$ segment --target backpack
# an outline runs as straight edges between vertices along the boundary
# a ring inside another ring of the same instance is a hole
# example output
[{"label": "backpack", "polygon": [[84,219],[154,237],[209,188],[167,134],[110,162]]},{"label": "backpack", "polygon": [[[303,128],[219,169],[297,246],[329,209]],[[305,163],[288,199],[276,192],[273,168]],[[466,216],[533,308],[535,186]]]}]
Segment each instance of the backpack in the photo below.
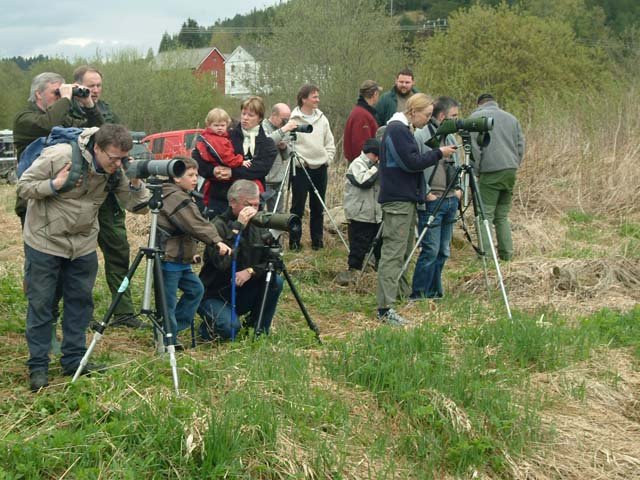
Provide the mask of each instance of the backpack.
[{"label": "backpack", "polygon": [[83,132],[82,128],[71,127],[67,128],[58,126],[53,128],[51,132],[48,136],[38,138],[28,145],[22,153],[18,162],[17,169],[17,173],[18,179],[26,171],[41,154],[44,149],[51,146],[62,143],[67,143],[71,145],[72,149],[72,165],[67,179],[65,183],[57,192],[66,192],[72,189],[76,184],[79,179],[86,180],[88,169],[88,163],[84,160],[77,141],[79,135]]}]

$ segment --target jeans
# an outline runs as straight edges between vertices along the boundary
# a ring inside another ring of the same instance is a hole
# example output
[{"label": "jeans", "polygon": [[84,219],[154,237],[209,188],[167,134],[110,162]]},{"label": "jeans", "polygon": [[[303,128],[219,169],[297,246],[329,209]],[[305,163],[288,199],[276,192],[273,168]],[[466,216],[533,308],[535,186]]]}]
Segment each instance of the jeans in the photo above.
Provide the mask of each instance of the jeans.
[{"label": "jeans", "polygon": [[[452,196],[443,200],[439,210],[435,214],[432,225],[422,239],[420,246],[421,250],[414,270],[411,298],[441,298],[444,294],[441,277],[444,265],[450,255],[450,244],[453,234],[453,229],[458,207],[458,200],[456,196]],[[426,203],[426,210],[418,210],[418,216],[419,232],[423,231],[434,211],[439,200],[435,200]]]},{"label": "jeans", "polygon": [[62,321],[63,340],[61,345],[62,355],[60,362],[65,372],[75,369],[86,352],[86,330],[93,316],[93,300],[92,293],[98,269],[97,255],[95,251],[91,253],[73,260],[44,253],[34,249],[25,244],[25,282],[28,303],[26,325],[26,338],[29,350],[27,365],[30,371],[47,371],[49,364],[49,353],[55,319],[54,314],[54,306],[57,301],[56,290],[59,280],[62,285],[63,310]]},{"label": "jeans", "polygon": [[[264,292],[264,276],[261,280],[255,279],[248,282],[242,287],[236,289],[236,318],[232,320],[232,313],[231,302],[224,298],[207,298],[201,302],[198,312],[203,320],[199,328],[199,335],[206,340],[211,340],[216,337],[226,340],[233,339],[242,326],[238,317],[250,313],[249,324],[255,327],[257,322]],[[283,288],[283,280],[281,276],[274,275],[267,290],[266,301],[260,328],[257,333],[268,333],[274,316],[278,300]]]},{"label": "jeans", "polygon": [[[508,169],[500,171],[480,174],[479,183],[480,196],[484,207],[486,219],[495,226],[495,230],[498,256],[503,260],[511,260],[513,253],[513,247],[510,224],[508,218],[512,203],[512,196],[516,178],[517,169]],[[483,228],[483,246],[486,253],[490,252],[487,236]]]},{"label": "jeans", "polygon": [[[292,178],[292,201],[290,213],[298,215],[302,220],[307,196],[309,194],[310,221],[310,235],[313,246],[322,246],[323,238],[323,216],[324,212],[322,204],[320,200],[315,194],[313,187],[304,171],[299,165],[296,169],[296,173]],[[328,179],[327,166],[326,164],[316,169],[306,168],[307,171],[323,202],[324,202]],[[294,242],[299,244],[301,239],[301,232],[296,235],[290,233],[290,243]]]},{"label": "jeans", "polygon": [[[168,309],[168,315],[171,326],[171,332],[175,337],[179,332],[188,328],[193,324],[196,313],[204,292],[204,288],[198,276],[190,269],[189,270],[173,271],[163,270],[163,276],[165,292]],[[183,293],[178,302],[177,297],[178,290],[181,290]]]}]

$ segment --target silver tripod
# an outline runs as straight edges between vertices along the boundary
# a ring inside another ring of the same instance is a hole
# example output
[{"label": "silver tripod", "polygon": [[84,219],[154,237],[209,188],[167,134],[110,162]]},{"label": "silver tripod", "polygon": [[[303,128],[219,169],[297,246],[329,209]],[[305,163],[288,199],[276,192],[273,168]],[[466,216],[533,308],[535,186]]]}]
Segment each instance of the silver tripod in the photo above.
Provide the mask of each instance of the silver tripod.
[{"label": "silver tripod", "polygon": [[465,157],[464,163],[457,168],[455,174],[435,207],[424,228],[421,232],[412,250],[408,256],[396,280],[398,283],[406,270],[415,252],[421,244],[422,240],[430,228],[432,228],[435,217],[447,195],[452,189],[458,177],[464,173],[465,184],[468,183],[471,203],[474,211],[475,227],[478,239],[478,246],[477,251],[482,260],[485,280],[488,292],[490,292],[486,255],[482,233],[483,229],[489,242],[489,249],[494,262],[499,285],[509,320],[512,319],[510,307],[492,236],[489,222],[486,218],[485,212],[472,166],[469,161],[471,152],[470,135],[466,132],[460,132],[463,142]]},{"label": "silver tripod", "polygon": [[[154,334],[158,350],[168,353],[176,395],[179,395],[179,387],[175,349],[175,336],[172,334],[165,293],[161,261],[161,257],[164,252],[156,247],[156,232],[158,215],[162,207],[162,182],[152,176],[147,182],[147,187],[152,191],[152,196],[148,203],[151,213],[151,224],[147,248],[141,247],[120,286],[117,293],[102,320],[94,323],[91,327],[94,333],[91,343],[82,359],[73,377],[72,382],[76,381],[81,374],[97,344],[103,336],[104,332],[108,327],[114,312],[124,293],[129,288],[131,280],[143,258],[146,258],[146,271],[142,309],[140,313],[146,315],[154,326]],[[151,291],[154,287],[156,310],[151,309]]]}]

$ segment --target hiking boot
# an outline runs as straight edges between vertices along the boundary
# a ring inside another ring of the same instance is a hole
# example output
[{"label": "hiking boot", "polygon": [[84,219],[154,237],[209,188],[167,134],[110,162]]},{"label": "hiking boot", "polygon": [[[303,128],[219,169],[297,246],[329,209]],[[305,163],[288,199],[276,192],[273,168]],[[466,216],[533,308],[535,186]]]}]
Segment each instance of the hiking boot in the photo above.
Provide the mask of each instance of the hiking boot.
[{"label": "hiking boot", "polygon": [[400,315],[393,309],[389,309],[387,312],[382,315],[378,314],[378,320],[391,326],[398,327],[408,325],[410,322],[406,319]]},{"label": "hiking boot", "polygon": [[143,328],[146,327],[145,323],[140,320],[136,315],[132,314],[122,314],[115,316],[111,322],[110,321],[110,326],[117,327],[125,327],[135,329]]},{"label": "hiking boot", "polygon": [[40,389],[48,386],[48,372],[45,370],[36,370],[31,372],[30,373],[30,388],[33,393],[38,392]]},{"label": "hiking boot", "polygon": [[357,279],[357,273],[353,270],[348,270],[339,273],[335,278],[336,283],[341,286],[348,286],[355,283]]},{"label": "hiking boot", "polygon": [[[81,371],[81,375],[89,376],[94,373],[99,373],[103,372],[107,369],[107,365],[88,362]],[[75,365],[74,367],[63,367],[63,374],[67,376],[73,376],[77,370],[79,365]]]}]

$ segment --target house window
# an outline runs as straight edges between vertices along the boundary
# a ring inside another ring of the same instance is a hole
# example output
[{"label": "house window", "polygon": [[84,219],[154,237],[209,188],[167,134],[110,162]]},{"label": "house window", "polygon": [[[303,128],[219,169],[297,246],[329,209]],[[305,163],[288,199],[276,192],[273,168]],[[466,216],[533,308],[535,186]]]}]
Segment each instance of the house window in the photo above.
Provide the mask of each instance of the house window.
[{"label": "house window", "polygon": [[231,65],[231,72],[235,72],[235,65]]}]

